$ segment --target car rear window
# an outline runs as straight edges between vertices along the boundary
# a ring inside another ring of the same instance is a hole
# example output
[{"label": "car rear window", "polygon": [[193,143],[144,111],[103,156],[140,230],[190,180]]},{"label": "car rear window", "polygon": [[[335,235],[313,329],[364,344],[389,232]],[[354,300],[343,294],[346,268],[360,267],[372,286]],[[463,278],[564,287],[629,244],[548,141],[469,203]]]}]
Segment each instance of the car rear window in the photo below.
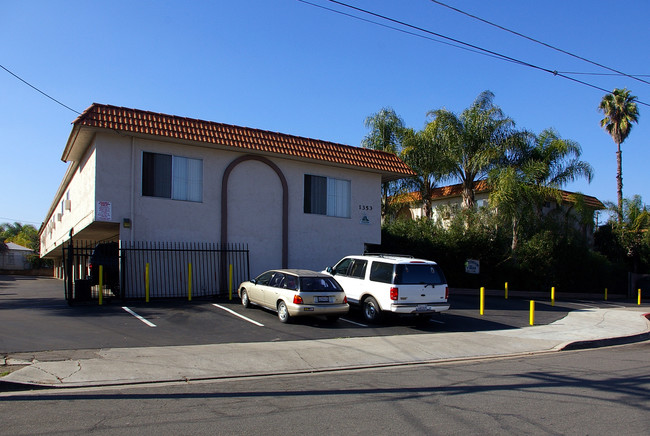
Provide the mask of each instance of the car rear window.
[{"label": "car rear window", "polygon": [[300,292],[325,291],[342,291],[342,289],[338,283],[334,279],[327,277],[301,277],[300,280]]},{"label": "car rear window", "polygon": [[446,280],[442,271],[437,264],[401,264],[396,265],[395,284],[431,284],[436,285],[446,283]]}]

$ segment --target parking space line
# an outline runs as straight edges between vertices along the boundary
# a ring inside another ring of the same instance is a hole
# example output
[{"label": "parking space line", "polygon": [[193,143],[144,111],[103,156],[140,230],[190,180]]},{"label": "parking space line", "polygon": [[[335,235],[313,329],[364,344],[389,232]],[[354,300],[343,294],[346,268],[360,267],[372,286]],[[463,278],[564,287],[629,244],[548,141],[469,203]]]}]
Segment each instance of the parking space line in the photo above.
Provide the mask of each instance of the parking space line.
[{"label": "parking space line", "polygon": [[432,319],[429,321],[432,322],[440,324],[445,324],[445,322],[443,321]]},{"label": "parking space line", "polygon": [[[614,308],[625,308],[625,306],[619,305],[614,303],[606,302],[608,301],[595,302],[584,300],[577,300],[572,302],[570,301],[568,302],[574,304],[583,306],[595,308],[599,308],[604,305],[613,307]],[[578,301],[584,303],[590,303],[588,304],[582,304],[575,301]]]},{"label": "parking space line", "polygon": [[217,304],[213,304],[213,306],[214,306],[230,313],[238,317],[255,325],[262,327],[264,327],[264,325],[258,322],[239,314],[234,311],[230,309]]},{"label": "parking space line", "polygon": [[369,327],[368,325],[360,323],[355,322],[344,318],[340,318],[341,321],[344,321],[358,326],[365,327]]},{"label": "parking space line", "polygon": [[125,306],[121,308],[138,319],[150,327],[156,327],[156,325],[147,320],[133,311],[127,307],[126,308]]}]

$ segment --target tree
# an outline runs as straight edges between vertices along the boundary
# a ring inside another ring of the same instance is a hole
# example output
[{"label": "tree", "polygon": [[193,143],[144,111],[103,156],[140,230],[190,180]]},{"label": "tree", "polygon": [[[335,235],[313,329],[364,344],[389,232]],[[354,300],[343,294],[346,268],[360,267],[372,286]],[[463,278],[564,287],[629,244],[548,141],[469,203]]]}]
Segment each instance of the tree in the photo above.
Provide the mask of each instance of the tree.
[{"label": "tree", "polygon": [[604,118],[600,121],[600,125],[608,132],[617,146],[616,159],[617,157],[617,172],[616,176],[617,184],[617,210],[618,222],[621,223],[623,219],[622,168],[622,158],[621,145],[628,136],[632,128],[632,123],[638,123],[639,113],[636,101],[637,97],[630,94],[630,90],[616,88],[613,92],[604,96],[599,105],[598,109],[604,113]]},{"label": "tree", "polygon": [[494,94],[489,91],[484,91],[476,99],[471,106],[458,115],[444,108],[428,112],[431,121],[425,127],[426,134],[438,145],[440,154],[449,167],[449,175],[460,179],[462,186],[462,206],[466,209],[474,207],[474,181],[485,178],[488,174],[504,157],[507,145],[512,133],[514,121],[504,115],[500,108],[493,103]]},{"label": "tree", "polygon": [[[382,151],[388,152],[399,155],[402,150],[402,145],[405,129],[404,121],[398,116],[392,108],[387,107],[380,110],[380,111],[366,118],[364,124],[370,131],[363,139],[361,143],[362,147]],[[388,197],[395,194],[399,191],[400,184],[396,181],[382,182],[382,208],[381,213],[383,217],[387,215],[388,201]]]},{"label": "tree", "polygon": [[578,143],[570,140],[562,139],[554,129],[546,129],[538,135],[525,131],[513,133],[510,139],[509,158],[492,170],[489,176],[489,182],[491,186],[490,203],[497,208],[500,214],[512,222],[512,241],[511,248],[514,254],[517,248],[521,221],[527,216],[536,216],[539,220],[543,203],[550,198],[555,198],[557,202],[561,202],[560,187],[583,176],[590,182],[594,173],[588,162],[580,161],[581,149]]},{"label": "tree", "polygon": [[12,242],[17,244],[34,250],[38,253],[39,249],[38,231],[33,225],[23,225],[17,222],[13,223],[14,224],[6,223],[0,224],[0,242]]},{"label": "tree", "polygon": [[550,128],[541,132],[540,135],[532,135],[534,142],[530,148],[525,159],[543,164],[542,170],[534,180],[535,184],[539,186],[547,186],[553,188],[560,188],[568,183],[584,177],[590,183],[593,177],[593,170],[590,164],[579,159],[583,150],[577,142],[566,139],[562,139],[554,129]]},{"label": "tree", "polygon": [[408,179],[405,183],[408,187],[416,190],[420,195],[423,207],[423,214],[426,218],[430,219],[432,215],[431,198],[432,194],[438,183],[448,171],[445,162],[437,151],[437,145],[426,131],[415,131],[411,129],[406,129],[405,131],[401,156],[410,168],[416,173],[415,177]]}]

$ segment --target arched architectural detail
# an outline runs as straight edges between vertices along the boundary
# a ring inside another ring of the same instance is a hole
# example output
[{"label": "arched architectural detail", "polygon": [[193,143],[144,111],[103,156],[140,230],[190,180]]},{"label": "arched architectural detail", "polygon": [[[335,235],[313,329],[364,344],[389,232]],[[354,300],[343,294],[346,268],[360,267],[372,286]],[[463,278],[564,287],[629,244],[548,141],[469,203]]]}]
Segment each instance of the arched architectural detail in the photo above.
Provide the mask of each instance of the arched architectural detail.
[{"label": "arched architectural detail", "polygon": [[225,171],[222,180],[221,205],[221,242],[225,244],[228,243],[228,183],[229,177],[234,168],[241,163],[246,161],[253,160],[261,162],[267,165],[275,171],[281,182],[282,186],[282,268],[288,268],[288,186],[286,178],[279,167],[266,157],[254,155],[244,155],[231,162]]}]

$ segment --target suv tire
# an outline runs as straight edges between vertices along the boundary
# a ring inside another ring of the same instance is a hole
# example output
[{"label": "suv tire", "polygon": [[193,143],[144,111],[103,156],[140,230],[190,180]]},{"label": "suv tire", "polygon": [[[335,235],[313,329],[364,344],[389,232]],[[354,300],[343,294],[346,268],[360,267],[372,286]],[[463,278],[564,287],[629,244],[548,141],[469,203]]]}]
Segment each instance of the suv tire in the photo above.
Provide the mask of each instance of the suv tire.
[{"label": "suv tire", "polygon": [[380,307],[375,298],[369,296],[363,300],[362,306],[362,310],[364,318],[367,322],[374,323],[379,322],[382,316]]}]

